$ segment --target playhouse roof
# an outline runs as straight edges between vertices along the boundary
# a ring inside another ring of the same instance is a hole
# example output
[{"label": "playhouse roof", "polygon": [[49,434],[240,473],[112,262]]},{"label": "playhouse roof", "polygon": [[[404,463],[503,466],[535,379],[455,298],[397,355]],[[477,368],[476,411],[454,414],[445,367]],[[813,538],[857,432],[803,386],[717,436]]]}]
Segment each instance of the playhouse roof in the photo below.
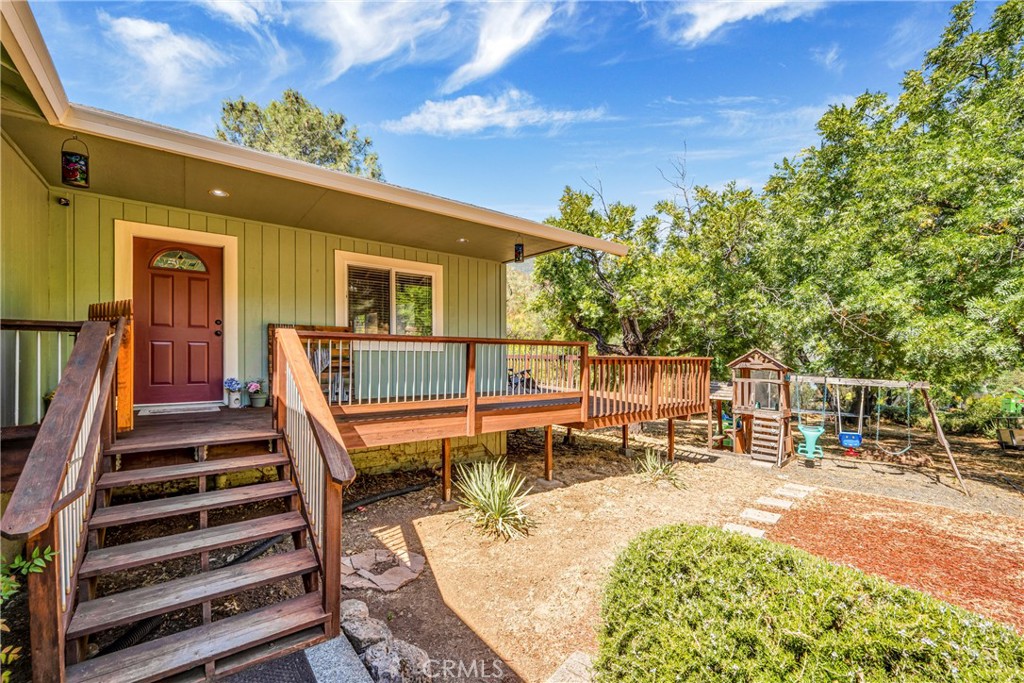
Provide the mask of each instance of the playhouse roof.
[{"label": "playhouse roof", "polygon": [[792,369],[758,348],[754,348],[749,352],[730,362],[727,366],[731,369],[772,370],[787,373]]}]

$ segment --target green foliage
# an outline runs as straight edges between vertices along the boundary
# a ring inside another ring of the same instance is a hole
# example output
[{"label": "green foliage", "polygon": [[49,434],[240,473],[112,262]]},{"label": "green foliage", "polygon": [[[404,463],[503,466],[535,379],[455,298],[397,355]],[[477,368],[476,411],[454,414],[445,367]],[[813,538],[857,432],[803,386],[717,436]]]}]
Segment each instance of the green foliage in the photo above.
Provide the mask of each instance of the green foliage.
[{"label": "green foliage", "polygon": [[217,137],[228,142],[338,170],[375,179],[381,179],[382,173],[377,154],[372,151],[372,139],[361,136],[355,126],[347,127],[344,115],[330,110],[325,112],[311,103],[296,90],[286,89],[279,100],[273,100],[265,107],[241,97],[223,102],[220,122],[216,130]]},{"label": "green foliage", "polygon": [[526,536],[536,523],[526,514],[527,503],[525,498],[531,489],[524,490],[525,480],[516,474],[515,466],[509,466],[503,456],[495,460],[483,461],[465,465],[457,465],[457,479],[454,485],[461,495],[457,501],[466,509],[462,513],[475,526],[486,534],[507,540]]},{"label": "green foliage", "polygon": [[[937,413],[944,432],[955,434],[983,434],[991,437],[995,436],[994,420],[1002,413],[1000,397],[984,395],[967,399],[962,407]],[[932,429],[930,417],[924,415],[917,419],[917,426],[921,428]]]},{"label": "green foliage", "polygon": [[994,623],[978,615],[847,567],[835,565],[791,547],[710,528],[681,525],[654,529],[635,539],[616,561],[605,595],[596,680],[609,683],[656,683],[662,681],[743,681],[747,682],[842,681],[882,682],[985,681],[1005,683],[1024,680],[1024,641],[1008,627]]},{"label": "green foliage", "polygon": [[680,478],[675,464],[662,457],[660,453],[651,448],[646,448],[643,455],[636,458],[634,465],[635,472],[647,481],[654,483],[665,481],[677,488],[685,488],[684,484]]},{"label": "green foliage", "polygon": [[510,265],[506,271],[507,289],[507,311],[506,316],[507,334],[508,338],[536,340],[548,338],[548,331],[538,300],[540,293],[540,287],[528,272],[515,265]]},{"label": "green foliage", "polygon": [[[782,159],[761,194],[730,184],[720,190],[678,184],[681,200],[656,206],[655,215],[637,220],[635,208],[613,204],[601,213],[592,208],[593,197],[567,189],[555,226],[630,243],[630,255],[619,260],[577,248],[538,259],[537,276],[545,286],[544,308],[550,311],[549,325],[564,334],[623,339],[620,352],[694,353],[716,357],[716,373],[724,374],[723,364],[754,346],[770,350],[802,372],[929,380],[954,395],[969,396],[988,379],[1019,366],[1024,353],[1024,17],[1024,0],[1009,0],[995,9],[990,27],[974,29],[974,3],[964,1],[953,9],[951,22],[920,70],[907,72],[899,99],[867,92],[850,103],[831,107],[818,122],[820,142],[794,159]],[[655,329],[649,343],[631,344],[632,321],[639,330]]]},{"label": "green foliage", "polygon": [[588,235],[630,244],[628,256],[618,257],[590,249],[577,247],[538,257],[534,270],[535,281],[543,287],[536,303],[539,309],[549,312],[548,328],[559,336],[575,338],[585,335],[595,340],[599,354],[650,355],[661,349],[663,336],[675,319],[673,274],[664,268],[660,220],[655,215],[637,219],[635,207],[616,203],[595,208],[595,196],[566,187],[560,205],[560,216],[546,221],[551,225]]},{"label": "green foliage", "polygon": [[[47,563],[52,561],[58,554],[48,546],[42,550],[37,546],[27,559],[18,554],[9,564],[0,557],[0,608],[10,598],[14,596],[20,589],[19,577],[28,575],[32,573],[42,573]],[[21,647],[8,645],[0,648],[0,665],[7,667],[21,656]],[[5,669],[2,673],[2,683],[8,683],[11,675],[10,669]],[[0,632],[9,632],[9,628],[0,618]]]}]

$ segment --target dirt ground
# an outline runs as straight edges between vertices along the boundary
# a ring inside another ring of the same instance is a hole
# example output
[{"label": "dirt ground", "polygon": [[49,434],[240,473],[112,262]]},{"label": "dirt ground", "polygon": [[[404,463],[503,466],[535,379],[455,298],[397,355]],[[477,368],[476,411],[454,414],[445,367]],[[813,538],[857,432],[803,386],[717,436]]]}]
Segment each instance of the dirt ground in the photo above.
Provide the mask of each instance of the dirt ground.
[{"label": "dirt ground", "polygon": [[823,489],[783,516],[768,532],[768,538],[796,546],[837,563],[852,566],[1012,625],[1024,636],[1024,519],[982,513],[956,511],[952,509],[842,491]]},{"label": "dirt ground", "polygon": [[[938,459],[946,454],[923,433],[914,436],[926,466],[914,469],[840,459],[809,470],[797,461],[780,471],[753,467],[747,458],[703,449],[704,422],[677,426],[677,458],[684,489],[678,490],[666,483],[651,485],[632,474],[632,462],[619,452],[620,431],[613,429],[574,435],[574,446],[555,439],[555,488],[542,482],[542,432],[536,429],[509,434],[509,456],[534,487],[529,506],[540,525],[529,538],[505,543],[481,538],[451,507],[440,504],[437,487],[378,503],[346,516],[344,546],[352,554],[371,547],[404,548],[425,554],[429,563],[420,578],[397,592],[346,591],[346,596],[367,600],[373,615],[387,620],[397,636],[421,646],[436,660],[461,662],[464,670],[489,666],[488,676],[468,675],[453,680],[544,681],[573,651],[595,652],[602,588],[615,557],[633,537],[646,529],[676,522],[716,525],[737,520],[740,511],[787,480],[854,491],[821,491],[828,510],[846,507],[846,500],[879,500],[889,504],[885,527],[907,541],[890,564],[883,553],[862,568],[1013,624],[1024,605],[1017,588],[1022,575],[1018,565],[1024,555],[1017,530],[1024,528],[1024,495],[1013,486],[1024,486],[1022,460],[1000,456],[997,447],[982,439],[953,439],[959,463],[972,495],[964,496],[949,468]],[[960,592],[937,589],[950,582],[956,561],[934,571],[926,570],[939,552],[970,559],[960,569],[976,562],[979,580]],[[431,478],[429,472],[363,478],[348,493],[348,501]],[[645,447],[666,448],[665,424],[652,423],[629,438],[635,453]],[[914,544],[914,534],[936,534],[954,515],[959,534],[934,542]],[[790,532],[796,546],[815,535],[805,516],[795,517],[803,502],[792,513],[801,533]],[[835,524],[868,529],[851,505],[849,517],[834,516]],[[996,550],[1002,554],[994,583],[979,578],[993,567],[985,558]],[[822,552],[825,557],[860,566],[849,557]],[[999,592],[997,577],[1014,574],[1014,579]],[[1008,538],[1017,532],[1016,545]]]}]

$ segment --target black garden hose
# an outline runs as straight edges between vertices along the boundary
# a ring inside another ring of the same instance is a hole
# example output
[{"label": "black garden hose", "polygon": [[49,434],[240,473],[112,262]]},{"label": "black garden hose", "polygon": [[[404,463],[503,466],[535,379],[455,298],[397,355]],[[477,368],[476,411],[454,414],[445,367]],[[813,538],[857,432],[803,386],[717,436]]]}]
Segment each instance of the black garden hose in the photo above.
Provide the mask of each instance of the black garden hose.
[{"label": "black garden hose", "polygon": [[[166,615],[160,614],[135,623],[126,629],[116,640],[99,651],[95,656],[100,656],[126,649],[142,642],[163,623]],[[252,560],[266,552],[272,547],[286,539],[289,534],[282,534],[265,540],[224,564],[224,567],[232,566]]]},{"label": "black garden hose", "polygon": [[343,512],[351,512],[361,507],[393,497],[404,495],[422,490],[434,484],[434,480],[416,484],[399,489],[384,492],[369,496],[365,498],[347,503],[343,505]]}]

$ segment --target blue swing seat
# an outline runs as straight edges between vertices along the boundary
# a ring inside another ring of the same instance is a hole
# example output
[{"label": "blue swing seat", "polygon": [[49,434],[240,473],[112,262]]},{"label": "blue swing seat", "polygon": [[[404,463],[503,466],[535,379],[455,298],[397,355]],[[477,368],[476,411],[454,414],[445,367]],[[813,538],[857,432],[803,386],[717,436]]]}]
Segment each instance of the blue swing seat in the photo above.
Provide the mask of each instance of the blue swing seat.
[{"label": "blue swing seat", "polygon": [[805,441],[796,447],[796,453],[810,460],[824,457],[823,451],[821,446],[817,445],[817,441],[826,429],[822,426],[804,426],[801,425],[797,427]]},{"label": "blue swing seat", "polygon": [[838,435],[838,439],[841,445],[846,448],[860,448],[862,444],[863,438],[861,434],[853,432],[840,432]]}]

